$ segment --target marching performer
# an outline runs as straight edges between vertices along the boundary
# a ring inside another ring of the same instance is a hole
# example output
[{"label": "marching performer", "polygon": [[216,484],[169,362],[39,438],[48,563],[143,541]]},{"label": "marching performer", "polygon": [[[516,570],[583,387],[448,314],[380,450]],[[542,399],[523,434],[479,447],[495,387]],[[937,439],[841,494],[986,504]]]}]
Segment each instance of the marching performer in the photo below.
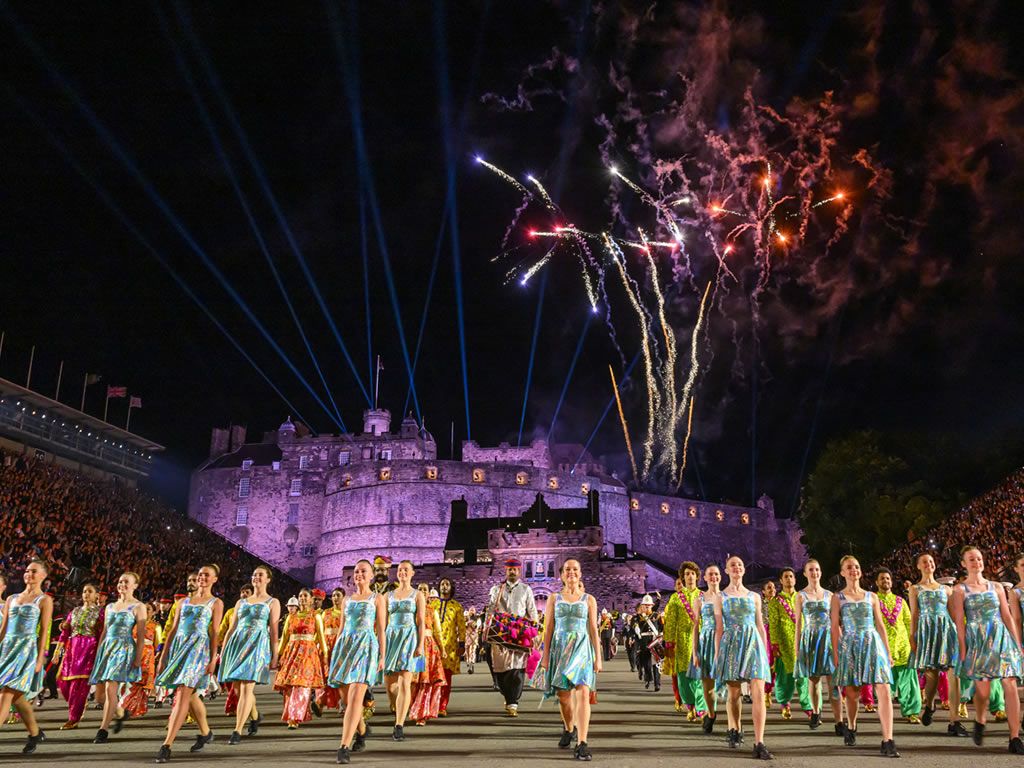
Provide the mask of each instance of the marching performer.
[{"label": "marching performer", "polygon": [[468,674],[473,674],[477,657],[479,647],[480,621],[477,615],[475,607],[470,607],[466,615],[466,635],[464,656],[468,669]]},{"label": "marching performer", "polygon": [[708,588],[700,597],[700,611],[697,617],[697,624],[692,634],[693,640],[692,656],[687,677],[701,680],[706,708],[706,713],[701,721],[704,734],[712,734],[715,722],[717,699],[716,682],[712,677],[715,655],[715,604],[719,598],[720,592],[721,574],[717,565],[712,564],[705,567],[704,578]]},{"label": "marching performer", "polygon": [[269,683],[270,670],[276,669],[278,644],[277,629],[280,613],[280,602],[266,592],[272,578],[270,568],[261,565],[254,569],[251,579],[253,589],[250,596],[239,600],[235,605],[231,623],[227,631],[220,667],[221,683],[231,684],[238,697],[235,726],[228,743],[233,746],[241,742],[241,728],[249,721],[247,736],[256,735],[262,718],[256,706],[255,685]]},{"label": "marching performer", "polygon": [[[89,676],[95,663],[99,638],[102,633],[104,615],[99,603],[99,594],[95,583],[88,581],[82,586],[82,604],[70,611],[63,623],[55,654],[63,656],[57,678],[58,688],[68,704],[68,721],[61,726],[61,730],[76,728],[86,707],[90,688]],[[97,692],[97,701],[102,701],[102,694]]]},{"label": "marching performer", "polygon": [[389,573],[392,563],[391,558],[383,555],[377,555],[373,561],[373,580],[371,586],[372,591],[378,594],[386,594],[394,590],[398,587],[398,583],[390,580]]},{"label": "marching performer", "polygon": [[726,563],[726,570],[731,582],[719,595],[715,603],[716,640],[715,661],[712,677],[728,685],[727,713],[729,722],[728,745],[735,749],[742,741],[742,716],[741,683],[745,681],[750,685],[755,743],[752,754],[755,759],[770,760],[774,757],[764,744],[764,731],[766,708],[764,685],[770,675],[761,598],[743,585],[745,566],[742,559],[734,555]]},{"label": "marching performer", "polygon": [[333,687],[340,688],[345,705],[341,740],[336,759],[338,764],[350,764],[351,753],[365,750],[365,723],[362,716],[364,698],[369,688],[383,671],[383,662],[387,649],[386,645],[385,624],[387,616],[387,604],[384,596],[371,590],[372,564],[364,558],[355,564],[352,577],[356,592],[345,597],[342,606],[344,617],[343,627],[332,653],[327,683]]},{"label": "marching performer", "polygon": [[120,708],[124,711],[126,717],[136,718],[144,716],[147,712],[149,695],[154,691],[155,667],[155,657],[156,647],[160,644],[162,631],[159,621],[158,604],[154,604],[148,612],[144,632],[143,647],[140,668],[140,678],[131,684],[130,689],[124,693],[119,703]]},{"label": "marching performer", "polygon": [[975,718],[973,738],[976,745],[982,745],[992,681],[1000,681],[1003,689],[1010,737],[1008,750],[1014,754],[1024,754],[1024,745],[1020,737],[1021,720],[1016,678],[1024,676],[1024,659],[1018,626],[1011,615],[1004,590],[1000,584],[984,579],[984,559],[980,549],[967,545],[961,551],[961,563],[967,571],[967,578],[953,590],[952,613],[957,629],[963,676],[974,681]]},{"label": "marching performer", "polygon": [[386,654],[383,660],[384,680],[392,710],[395,716],[392,738],[396,741],[404,741],[404,726],[413,698],[412,686],[413,672],[419,672],[423,657],[424,630],[427,608],[424,594],[410,585],[415,571],[410,560],[404,560],[399,563],[397,571],[398,587],[387,594]]},{"label": "marching performer", "polygon": [[[228,632],[232,624],[235,613],[237,603],[225,610],[218,629],[218,647],[224,649]],[[236,715],[238,705],[238,689],[232,682],[225,682],[223,688],[226,693],[224,711],[225,715]],[[251,584],[243,584],[239,590],[239,601],[247,601],[253,594],[253,588]]]},{"label": "marching performer", "polygon": [[321,615],[313,611],[311,590],[303,589],[299,591],[299,610],[287,618],[279,645],[279,667],[273,686],[285,697],[281,720],[287,722],[290,730],[298,729],[299,723],[311,720],[310,704],[315,694],[324,684],[324,662],[326,651]]},{"label": "marching performer", "polygon": [[[925,676],[924,705],[920,721],[926,726],[931,725],[935,711],[935,699],[941,673],[957,669],[959,665],[959,652],[956,628],[949,611],[949,599],[953,590],[935,581],[935,562],[931,554],[925,553],[918,556],[916,565],[921,575],[919,582],[911,586],[909,593],[911,612],[911,653],[907,665],[919,671]],[[949,723],[946,734],[956,737],[965,737],[969,735],[960,722],[959,710],[960,686],[954,682],[952,686],[947,685],[949,708]]]},{"label": "marching performer", "polygon": [[633,624],[633,629],[637,644],[637,664],[646,689],[649,689],[653,681],[655,693],[661,690],[661,674],[659,665],[654,657],[651,646],[662,633],[662,621],[653,613],[654,603],[652,596],[648,594],[643,597],[638,607],[638,612]]},{"label": "marching performer", "polygon": [[45,734],[39,727],[31,701],[43,686],[45,654],[49,644],[53,605],[52,598],[45,594],[41,588],[49,573],[49,564],[39,559],[33,559],[27,564],[23,577],[25,587],[24,591],[7,599],[0,624],[0,711],[4,716],[13,705],[28,733],[27,741],[22,750],[23,755],[35,752],[38,744],[45,740]]},{"label": "marching performer", "polygon": [[206,690],[210,676],[215,672],[217,660],[217,631],[223,611],[223,602],[212,595],[211,591],[218,578],[219,566],[211,563],[199,569],[194,593],[179,603],[174,622],[168,635],[158,665],[157,684],[174,692],[174,703],[167,727],[167,734],[156,759],[156,763],[167,763],[171,757],[171,747],[190,710],[197,722],[200,731],[189,752],[199,752],[215,738],[207,722],[205,706],[197,692]]},{"label": "marching performer", "polygon": [[89,684],[106,688],[102,721],[93,742],[100,744],[108,742],[108,729],[113,722],[112,730],[116,734],[121,730],[125,713],[119,709],[119,686],[138,682],[141,678],[141,667],[145,638],[145,629],[147,614],[146,606],[135,598],[134,593],[139,583],[139,576],[133,572],[124,572],[117,581],[118,601],[105,607],[104,626]]},{"label": "marching performer", "polygon": [[666,656],[661,673],[674,676],[682,704],[686,707],[688,722],[695,722],[706,715],[707,705],[704,698],[700,678],[689,676],[689,666],[694,645],[694,633],[699,622],[700,592],[697,586],[699,567],[690,560],[679,565],[678,575],[683,587],[672,594],[667,604],[664,621],[664,639]]},{"label": "marching performer", "polygon": [[774,696],[781,706],[783,720],[791,719],[791,701],[795,691],[802,709],[811,717],[814,708],[808,694],[808,680],[795,674],[797,650],[796,645],[796,632],[798,612],[796,604],[799,596],[795,590],[796,578],[794,569],[787,567],[781,571],[779,577],[782,588],[767,605],[769,628],[768,635],[771,639],[774,677]]},{"label": "marching performer", "polygon": [[[500,584],[491,587],[485,615],[485,628],[496,611],[524,617],[537,622],[538,616],[534,594],[530,586],[520,581],[522,565],[520,559],[512,557],[505,561],[505,580]],[[504,697],[506,715],[516,718],[525,680],[525,671],[528,655],[526,651],[514,650],[492,642],[490,649],[493,670],[500,690]]]},{"label": "marching performer", "polygon": [[832,695],[832,677],[835,671],[831,637],[831,619],[830,614],[832,593],[820,586],[821,568],[817,560],[811,559],[805,563],[803,573],[807,581],[807,587],[798,593],[795,608],[796,618],[797,656],[794,671],[795,676],[808,679],[808,693],[812,710],[809,726],[813,730],[821,726],[821,708],[824,692],[828,691],[831,700],[837,735],[843,735],[841,703],[838,697]]},{"label": "marching performer", "polygon": [[577,740],[573,758],[582,761],[591,761],[592,755],[588,742],[591,708],[590,693],[596,688],[597,676],[602,670],[602,659],[597,621],[597,608],[595,599],[584,592],[581,580],[581,565],[576,559],[569,559],[564,562],[561,570],[562,590],[546,602],[542,659],[535,679],[542,684],[544,698],[558,697],[564,730],[557,746],[566,750]]},{"label": "marching performer", "polygon": [[422,665],[422,669],[412,677],[412,702],[407,716],[419,726],[424,726],[427,720],[438,717],[440,712],[440,704],[446,679],[441,648],[438,641],[441,635],[440,620],[438,609],[438,593],[422,583],[418,589],[426,595],[426,607],[422,635],[422,662],[418,662],[418,666]]},{"label": "marching performer", "polygon": [[466,652],[466,642],[467,630],[464,610],[462,606],[454,597],[454,585],[448,577],[442,577],[438,583],[439,598],[437,608],[440,624],[440,634],[435,638],[440,646],[446,681],[442,690],[438,717],[446,717],[451,694],[453,676],[461,671],[461,659]]},{"label": "marching performer", "polygon": [[[325,663],[328,664],[335,645],[343,624],[344,615],[342,609],[345,593],[341,587],[334,589],[331,594],[331,607],[322,610],[322,619],[327,649]],[[340,691],[336,688],[325,685],[317,701],[310,705],[315,714],[319,714],[323,709],[339,709],[341,704]]]},{"label": "marching performer", "polygon": [[840,560],[840,570],[845,582],[844,590],[833,596],[831,611],[833,653],[835,658],[836,671],[833,681],[837,687],[844,689],[848,724],[844,733],[844,743],[849,746],[856,745],[857,717],[861,688],[874,685],[878,695],[878,707],[882,738],[880,753],[884,756],[895,758],[900,756],[893,741],[893,712],[890,688],[892,681],[892,667],[887,634],[877,597],[860,586],[862,572],[858,560],[850,554]]},{"label": "marching performer", "polygon": [[921,696],[917,670],[908,665],[910,654],[911,614],[910,608],[902,598],[892,592],[893,581],[891,572],[885,568],[881,568],[876,575],[877,594],[886,629],[891,657],[893,682],[902,715],[912,724],[920,724]]}]

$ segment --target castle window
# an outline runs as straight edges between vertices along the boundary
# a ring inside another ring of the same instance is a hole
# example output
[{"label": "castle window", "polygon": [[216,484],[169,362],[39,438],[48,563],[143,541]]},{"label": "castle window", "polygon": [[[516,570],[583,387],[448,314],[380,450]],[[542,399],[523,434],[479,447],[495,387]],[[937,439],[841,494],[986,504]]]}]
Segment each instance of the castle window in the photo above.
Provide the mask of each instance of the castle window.
[{"label": "castle window", "polygon": [[242,461],[241,467],[243,471],[247,471],[251,470],[254,462],[250,459],[246,459]]},{"label": "castle window", "polygon": [[389,481],[391,478],[391,468],[381,468],[378,473],[378,477],[380,481]]},{"label": "castle window", "polygon": [[238,499],[244,499],[250,497],[251,485],[251,479],[248,477],[244,477],[240,479],[238,487]]},{"label": "castle window", "polygon": [[748,513],[742,513],[740,517],[741,524],[745,525],[749,525],[750,521],[750,517]]},{"label": "castle window", "polygon": [[314,554],[314,545],[305,545],[300,549],[302,557],[312,557]]},{"label": "castle window", "polygon": [[549,561],[547,564],[547,576],[552,579],[555,575],[554,565],[554,561]]},{"label": "castle window", "polygon": [[691,505],[688,509],[688,516],[691,518],[696,518],[698,513],[697,508]]},{"label": "castle window", "polygon": [[639,499],[635,498],[630,498],[630,510],[640,510],[640,503]]},{"label": "castle window", "polygon": [[390,461],[392,458],[392,449],[383,449],[380,453],[380,460]]},{"label": "castle window", "polygon": [[236,508],[235,526],[248,526],[248,506],[240,506]]},{"label": "castle window", "polygon": [[715,511],[715,516],[718,521],[724,521],[725,519],[725,514],[723,510],[719,509]]},{"label": "castle window", "polygon": [[477,468],[472,469],[472,481],[476,483],[480,483],[484,482],[485,478],[485,473],[483,469]]},{"label": "castle window", "polygon": [[553,476],[548,479],[548,485],[549,489],[556,489],[559,487],[558,478]]},{"label": "castle window", "polygon": [[299,470],[305,470],[309,468],[310,458],[308,455],[301,455],[299,458]]},{"label": "castle window", "polygon": [[590,491],[590,483],[581,483],[581,495],[585,496],[589,495]]},{"label": "castle window", "polygon": [[372,447],[368,446],[364,446],[362,449],[362,456],[363,460],[372,460],[373,451]]},{"label": "castle window", "polygon": [[425,475],[426,479],[431,480],[436,480],[438,476],[438,471],[437,467],[430,466],[425,469]]},{"label": "castle window", "polygon": [[297,525],[299,521],[299,503],[288,503],[287,524],[292,525]]},{"label": "castle window", "polygon": [[530,560],[525,563],[525,578],[532,578],[533,574],[533,564]]},{"label": "castle window", "polygon": [[289,492],[289,495],[293,496],[297,496],[301,495],[302,491],[302,482],[301,478],[296,478],[291,480]]},{"label": "castle window", "polygon": [[340,451],[338,457],[338,466],[344,466],[349,464],[351,460],[351,451]]},{"label": "castle window", "polygon": [[660,505],[660,510],[661,514],[667,515],[670,511],[670,507],[668,502],[662,502]]},{"label": "castle window", "polygon": [[279,461],[273,461],[272,464],[272,470],[275,471],[280,471],[281,467],[281,462]]},{"label": "castle window", "polygon": [[516,484],[522,486],[528,484],[529,478],[526,472],[517,472],[515,480]]}]

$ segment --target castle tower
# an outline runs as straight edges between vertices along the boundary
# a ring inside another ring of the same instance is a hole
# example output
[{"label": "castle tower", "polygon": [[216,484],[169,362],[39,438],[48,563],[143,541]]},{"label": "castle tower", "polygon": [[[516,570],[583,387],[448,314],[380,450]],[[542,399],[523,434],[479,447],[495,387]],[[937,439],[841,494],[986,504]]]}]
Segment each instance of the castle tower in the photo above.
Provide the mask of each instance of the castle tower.
[{"label": "castle tower", "polygon": [[390,428],[391,414],[387,409],[375,409],[366,409],[363,414],[364,418],[363,434],[376,435],[381,435],[389,432]]}]

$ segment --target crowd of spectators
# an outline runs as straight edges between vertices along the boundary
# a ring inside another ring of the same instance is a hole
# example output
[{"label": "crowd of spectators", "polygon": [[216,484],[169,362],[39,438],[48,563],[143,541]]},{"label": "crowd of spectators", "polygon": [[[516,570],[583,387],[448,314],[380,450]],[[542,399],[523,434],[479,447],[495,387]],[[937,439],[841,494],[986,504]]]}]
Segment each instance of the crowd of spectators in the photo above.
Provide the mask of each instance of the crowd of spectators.
[{"label": "crowd of spectators", "polygon": [[[139,597],[154,599],[183,592],[188,571],[205,563],[215,562],[222,568],[215,593],[233,599],[261,561],[140,490],[114,481],[90,478],[51,463],[0,451],[0,570],[14,586],[28,560],[37,556],[51,563],[50,589],[59,599],[73,596],[84,579],[94,579],[113,599],[115,582],[122,571],[131,570],[141,575]],[[292,595],[297,587],[291,579],[275,571],[274,591]]]},{"label": "crowd of spectators", "polygon": [[986,572],[991,576],[1015,581],[1016,577],[1011,573],[1014,555],[1024,550],[1024,468],[1011,475],[996,487],[971,501],[924,534],[896,549],[880,563],[902,578],[916,581],[919,577],[915,564],[916,556],[923,551],[931,552],[936,562],[938,576],[961,575],[960,550],[962,546],[969,544],[979,547],[985,556]]}]

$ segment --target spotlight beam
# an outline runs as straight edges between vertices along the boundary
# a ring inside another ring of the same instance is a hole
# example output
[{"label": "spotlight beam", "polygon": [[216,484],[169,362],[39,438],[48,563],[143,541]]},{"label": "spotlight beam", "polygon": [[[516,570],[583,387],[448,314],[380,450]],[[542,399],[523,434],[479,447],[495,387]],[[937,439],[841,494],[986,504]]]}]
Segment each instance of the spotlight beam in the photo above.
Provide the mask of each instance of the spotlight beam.
[{"label": "spotlight beam", "polygon": [[536,349],[540,327],[548,273],[546,269],[542,274],[538,296],[531,344],[529,361],[525,385],[517,445],[521,445],[522,435],[534,367]]},{"label": "spotlight beam", "polygon": [[[448,200],[442,213],[440,228],[435,243],[435,249],[427,284],[425,300],[413,356],[413,369],[414,375],[418,364],[425,328],[442,247],[446,230],[448,211]],[[411,388],[408,388],[403,408],[403,415],[407,411],[412,392]]]},{"label": "spotlight beam", "polygon": [[375,372],[372,338],[372,320],[370,287],[368,228],[366,217],[366,202],[364,192],[360,189],[358,194],[359,200],[360,246],[360,253],[363,275],[364,301],[364,309],[366,325],[367,352],[368,360],[369,381],[373,383]]}]

